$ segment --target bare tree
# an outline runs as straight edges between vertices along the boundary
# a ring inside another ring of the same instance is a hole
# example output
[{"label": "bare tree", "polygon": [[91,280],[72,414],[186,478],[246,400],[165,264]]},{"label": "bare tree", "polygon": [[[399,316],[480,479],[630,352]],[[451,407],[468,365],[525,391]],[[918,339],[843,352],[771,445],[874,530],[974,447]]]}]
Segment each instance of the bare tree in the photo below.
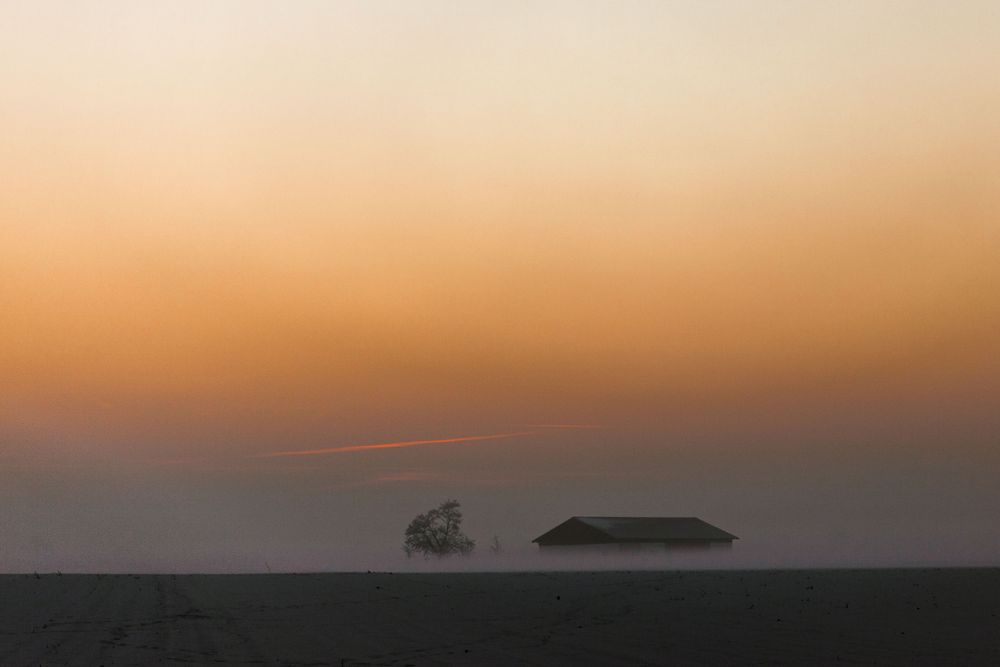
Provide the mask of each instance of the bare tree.
[{"label": "bare tree", "polygon": [[495,556],[501,555],[503,551],[503,548],[498,536],[494,535],[490,548],[491,553]]},{"label": "bare tree", "polygon": [[454,554],[470,554],[476,543],[461,531],[462,514],[458,500],[448,499],[437,508],[414,518],[406,529],[403,548],[409,558],[415,553],[422,554],[426,557],[433,556],[442,557]]}]

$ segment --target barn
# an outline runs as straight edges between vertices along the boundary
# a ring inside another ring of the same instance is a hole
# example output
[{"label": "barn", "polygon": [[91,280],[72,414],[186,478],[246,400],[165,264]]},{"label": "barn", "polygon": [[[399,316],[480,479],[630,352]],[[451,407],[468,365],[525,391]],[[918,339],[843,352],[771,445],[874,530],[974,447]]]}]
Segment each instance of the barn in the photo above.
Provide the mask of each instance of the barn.
[{"label": "barn", "polygon": [[736,536],[695,517],[630,517],[574,516],[533,540],[544,551],[568,550],[633,551],[695,550],[731,547]]}]

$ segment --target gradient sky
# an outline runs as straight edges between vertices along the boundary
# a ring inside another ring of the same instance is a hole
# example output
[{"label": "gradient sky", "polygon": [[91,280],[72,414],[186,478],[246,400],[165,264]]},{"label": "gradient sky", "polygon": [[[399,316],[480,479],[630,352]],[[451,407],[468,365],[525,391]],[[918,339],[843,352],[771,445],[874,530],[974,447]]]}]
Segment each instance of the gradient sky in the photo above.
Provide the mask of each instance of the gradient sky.
[{"label": "gradient sky", "polygon": [[747,562],[1000,562],[1000,102],[1000,6],[995,2],[196,2],[59,2],[7,0],[0,13],[0,570],[81,569],[225,570],[353,567],[395,556],[408,518],[450,496],[462,500],[470,534],[485,543],[496,533],[514,549],[572,514],[697,515],[738,535]]}]

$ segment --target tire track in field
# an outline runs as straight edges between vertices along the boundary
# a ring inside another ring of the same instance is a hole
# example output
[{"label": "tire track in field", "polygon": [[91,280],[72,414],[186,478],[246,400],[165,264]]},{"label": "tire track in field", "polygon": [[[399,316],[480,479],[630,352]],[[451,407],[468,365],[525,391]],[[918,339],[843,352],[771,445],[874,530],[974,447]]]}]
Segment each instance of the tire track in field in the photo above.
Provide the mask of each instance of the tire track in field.
[{"label": "tire track in field", "polygon": [[177,618],[184,619],[186,625],[194,627],[197,650],[185,652],[190,660],[198,664],[208,662],[238,664],[242,665],[261,664],[268,662],[257,641],[250,633],[243,619],[236,618],[231,612],[230,606],[209,588],[210,577],[185,577],[183,587],[175,580],[174,594],[187,605],[188,610]]}]

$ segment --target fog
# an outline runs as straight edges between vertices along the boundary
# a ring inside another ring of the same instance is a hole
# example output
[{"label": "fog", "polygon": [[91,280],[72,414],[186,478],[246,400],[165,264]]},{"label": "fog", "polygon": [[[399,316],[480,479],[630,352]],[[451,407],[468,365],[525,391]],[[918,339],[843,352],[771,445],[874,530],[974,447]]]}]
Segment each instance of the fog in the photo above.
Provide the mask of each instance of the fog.
[{"label": "fog", "polygon": [[[1000,541],[994,509],[1000,505],[994,454],[985,449],[978,457],[952,458],[934,449],[843,446],[819,454],[816,448],[764,456],[735,449],[675,448],[669,455],[638,452],[626,461],[618,458],[620,435],[605,433],[577,441],[591,459],[585,469],[568,462],[562,471],[545,461],[565,449],[562,444],[515,455],[504,445],[451,450],[435,475],[427,471],[426,454],[385,454],[376,464],[361,453],[282,470],[256,459],[242,465],[198,468],[79,459],[30,463],[8,459],[0,475],[0,572],[245,572],[572,569],[858,567],[1000,564]],[[632,557],[577,557],[541,555],[531,540],[573,515],[697,516],[739,537],[731,551]],[[401,549],[403,533],[411,518],[452,497],[462,502],[465,532],[478,543],[473,556],[438,559],[406,558]],[[510,459],[520,460],[523,472],[504,469]],[[494,556],[488,548],[495,536],[503,552]],[[426,465],[413,474],[411,464],[424,460]],[[467,467],[462,456],[475,457],[475,466]]]}]

